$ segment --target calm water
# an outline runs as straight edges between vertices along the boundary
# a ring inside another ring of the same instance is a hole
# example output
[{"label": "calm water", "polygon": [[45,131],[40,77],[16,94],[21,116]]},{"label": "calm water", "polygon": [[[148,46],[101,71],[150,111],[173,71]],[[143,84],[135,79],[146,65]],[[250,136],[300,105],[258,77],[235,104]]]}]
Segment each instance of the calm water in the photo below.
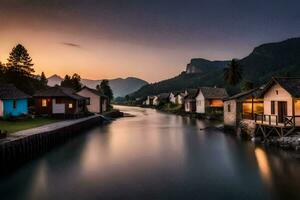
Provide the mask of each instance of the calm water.
[{"label": "calm water", "polygon": [[123,118],[103,127],[97,127],[46,154],[40,158],[25,165],[20,169],[0,181],[0,189],[1,199],[137,199],[141,200],[148,199],[274,199],[300,199],[300,161],[283,151],[265,150],[248,142],[242,142],[233,137],[213,129],[200,130],[211,125],[207,122],[190,119],[178,116],[165,114],[149,109],[120,107],[124,111],[135,115],[137,117]]}]

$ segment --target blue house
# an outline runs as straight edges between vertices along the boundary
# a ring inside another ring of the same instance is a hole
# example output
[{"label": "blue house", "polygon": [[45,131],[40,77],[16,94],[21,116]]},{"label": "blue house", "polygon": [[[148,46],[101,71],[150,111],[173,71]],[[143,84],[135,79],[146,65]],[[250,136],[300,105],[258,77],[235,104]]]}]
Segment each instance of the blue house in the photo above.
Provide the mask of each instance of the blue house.
[{"label": "blue house", "polygon": [[0,85],[0,117],[3,118],[12,116],[13,117],[17,117],[21,115],[25,115],[28,114],[28,100],[30,96],[21,91],[11,84],[2,84],[4,85]]}]

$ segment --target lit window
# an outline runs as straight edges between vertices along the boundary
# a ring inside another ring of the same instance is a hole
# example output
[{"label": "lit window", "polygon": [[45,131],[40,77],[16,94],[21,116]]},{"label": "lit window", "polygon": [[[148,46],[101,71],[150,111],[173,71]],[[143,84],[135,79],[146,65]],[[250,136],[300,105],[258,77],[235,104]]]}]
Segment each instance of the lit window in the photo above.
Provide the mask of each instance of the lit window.
[{"label": "lit window", "polygon": [[16,100],[13,100],[13,109],[16,109],[17,105],[17,104]]},{"label": "lit window", "polygon": [[47,99],[42,99],[42,107],[47,107]]},{"label": "lit window", "polygon": [[72,109],[73,108],[73,104],[71,103],[69,103],[68,106],[69,109]]}]

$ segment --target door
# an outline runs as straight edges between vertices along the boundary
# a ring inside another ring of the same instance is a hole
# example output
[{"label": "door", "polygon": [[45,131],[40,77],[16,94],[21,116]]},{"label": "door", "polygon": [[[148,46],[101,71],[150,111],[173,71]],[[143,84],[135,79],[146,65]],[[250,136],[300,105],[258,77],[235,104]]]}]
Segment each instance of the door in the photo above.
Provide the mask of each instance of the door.
[{"label": "door", "polygon": [[287,116],[287,102],[283,101],[279,101],[278,104],[278,121],[279,123],[283,123],[284,121],[284,117]]}]

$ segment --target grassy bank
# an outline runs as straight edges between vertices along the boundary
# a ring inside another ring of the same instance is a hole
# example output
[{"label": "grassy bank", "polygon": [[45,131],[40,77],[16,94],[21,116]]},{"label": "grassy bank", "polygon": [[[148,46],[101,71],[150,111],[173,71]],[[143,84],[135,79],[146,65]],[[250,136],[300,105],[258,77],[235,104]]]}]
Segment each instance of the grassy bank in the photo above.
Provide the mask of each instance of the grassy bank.
[{"label": "grassy bank", "polygon": [[43,117],[40,117],[36,118],[32,118],[22,119],[14,121],[8,121],[0,120],[0,129],[2,130],[6,130],[9,134],[12,133],[23,130],[37,127],[48,124],[60,121],[60,120],[52,118]]}]

